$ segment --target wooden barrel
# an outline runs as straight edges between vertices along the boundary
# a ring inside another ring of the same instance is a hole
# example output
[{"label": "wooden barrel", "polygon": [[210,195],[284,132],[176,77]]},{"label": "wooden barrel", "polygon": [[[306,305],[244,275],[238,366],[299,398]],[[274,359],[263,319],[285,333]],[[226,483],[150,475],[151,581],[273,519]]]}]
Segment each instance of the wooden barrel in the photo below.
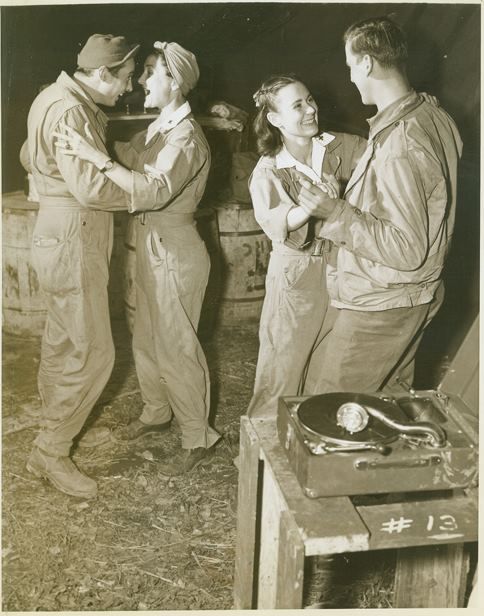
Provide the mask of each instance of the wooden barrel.
[{"label": "wooden barrel", "polygon": [[[209,337],[215,328],[219,305],[220,285],[220,249],[216,217],[213,208],[203,207],[196,211],[195,216],[198,232],[205,243],[211,260],[211,269],[200,317],[198,332],[200,338],[205,339]],[[136,278],[135,219],[131,216],[127,225],[125,241],[125,254],[123,287],[125,315],[129,330],[133,332],[134,317],[136,308]]]},{"label": "wooden barrel", "polygon": [[259,319],[265,294],[265,281],[271,248],[271,242],[262,230],[255,219],[252,205],[235,202],[224,202],[216,205],[222,262],[222,281],[220,315],[219,322],[226,323]]},{"label": "wooden barrel", "polygon": [[17,191],[2,195],[2,236],[3,248],[2,271],[3,278],[2,301],[3,331],[7,333],[25,337],[42,335],[46,318],[46,310],[40,290],[37,276],[31,262],[31,245],[34,227],[38,212],[38,203],[28,201],[23,192]]}]

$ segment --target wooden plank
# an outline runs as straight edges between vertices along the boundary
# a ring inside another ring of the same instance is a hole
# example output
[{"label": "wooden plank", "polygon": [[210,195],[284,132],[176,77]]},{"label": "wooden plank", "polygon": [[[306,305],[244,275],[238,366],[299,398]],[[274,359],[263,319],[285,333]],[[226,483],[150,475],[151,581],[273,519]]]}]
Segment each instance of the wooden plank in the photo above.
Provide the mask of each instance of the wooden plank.
[{"label": "wooden plank", "polygon": [[276,431],[276,419],[253,420],[252,423],[260,441],[263,452],[276,477],[288,509],[293,512],[295,521],[301,531],[304,541],[306,555],[329,554],[369,550],[369,532],[348,497],[338,497],[311,499],[304,494],[295,476],[290,467],[286,456],[279,442]]},{"label": "wooden plank", "polygon": [[304,547],[304,543],[301,537],[300,532],[293,518],[292,512],[283,511],[280,518],[279,545],[277,575],[275,608],[290,609],[297,609],[302,608],[304,572],[304,560],[305,554]]},{"label": "wooden plank", "polygon": [[468,556],[462,544],[410,548],[402,549],[398,551],[395,579],[394,605],[398,608],[448,608],[463,607],[466,582],[468,571]]},{"label": "wooden plank", "polygon": [[452,394],[457,396],[463,400],[477,416],[479,407],[479,323],[479,316],[478,314],[458,350],[440,384],[438,389],[447,394]]},{"label": "wooden plank", "polygon": [[287,509],[278,486],[278,482],[262,451],[260,454],[264,463],[262,497],[261,517],[260,524],[261,528],[260,535],[260,553],[257,600],[257,609],[275,609],[276,601],[278,557],[280,544],[280,520],[281,512]]},{"label": "wooden plank", "polygon": [[255,595],[255,570],[256,532],[258,501],[259,461],[259,440],[248,418],[244,416],[241,418],[238,496],[235,564],[234,581],[234,609],[250,609],[254,607]]},{"label": "wooden plank", "polygon": [[364,506],[357,507],[357,511],[370,531],[369,549],[392,548],[438,544],[461,543],[467,541],[476,541],[478,529],[478,511],[476,499],[464,496],[445,499]]}]

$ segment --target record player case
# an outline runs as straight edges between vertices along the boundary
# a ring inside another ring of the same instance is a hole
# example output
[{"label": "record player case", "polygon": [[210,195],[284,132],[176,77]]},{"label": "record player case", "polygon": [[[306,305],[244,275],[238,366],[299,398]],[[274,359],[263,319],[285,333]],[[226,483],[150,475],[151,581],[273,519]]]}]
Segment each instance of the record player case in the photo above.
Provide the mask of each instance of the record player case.
[{"label": "record player case", "polygon": [[[286,397],[279,400],[277,427],[280,442],[288,457],[290,465],[306,495],[312,498],[330,496],[440,490],[470,487],[477,485],[478,454],[477,449],[478,436],[473,413],[458,396],[439,390],[411,391],[410,395],[402,389],[402,393],[390,396],[380,393],[369,396],[356,393],[339,393],[308,397]],[[378,416],[366,415],[367,425],[356,432],[352,432],[337,422],[342,409],[350,414],[369,411]],[[390,421],[391,425],[384,423],[381,418]]]}]

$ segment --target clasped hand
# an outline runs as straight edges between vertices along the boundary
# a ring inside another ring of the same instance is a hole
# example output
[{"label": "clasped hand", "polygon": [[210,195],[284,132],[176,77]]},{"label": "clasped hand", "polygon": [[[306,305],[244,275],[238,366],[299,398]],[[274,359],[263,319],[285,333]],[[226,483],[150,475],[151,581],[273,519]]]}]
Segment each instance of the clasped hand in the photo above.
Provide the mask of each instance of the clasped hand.
[{"label": "clasped hand", "polygon": [[334,175],[330,175],[323,173],[323,177],[325,181],[319,184],[315,184],[304,178],[300,179],[301,188],[298,197],[298,203],[308,215],[322,219],[326,218],[330,215],[334,208],[339,195],[339,184]]}]

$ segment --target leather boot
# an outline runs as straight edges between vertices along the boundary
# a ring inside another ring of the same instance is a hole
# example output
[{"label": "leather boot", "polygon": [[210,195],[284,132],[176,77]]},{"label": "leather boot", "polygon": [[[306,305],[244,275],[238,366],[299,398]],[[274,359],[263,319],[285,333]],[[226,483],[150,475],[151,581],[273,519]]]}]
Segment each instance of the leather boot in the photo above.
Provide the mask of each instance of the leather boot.
[{"label": "leather boot", "polygon": [[177,476],[187,473],[201,465],[208,463],[214,454],[214,447],[208,448],[209,449],[199,447],[192,449],[183,449],[168,461],[162,461],[159,467],[160,474],[171,476]]},{"label": "leather boot", "polygon": [[59,490],[69,495],[78,497],[91,498],[96,496],[97,492],[97,486],[96,482],[79,471],[73,462],[69,457],[59,457],[51,456],[42,451],[38,447],[34,447],[28,460],[26,466],[28,471],[32,473],[37,477],[41,477],[48,480]]},{"label": "leather boot", "polygon": [[170,428],[171,420],[160,424],[154,424],[152,425],[143,423],[139,419],[135,419],[127,425],[114,429],[114,437],[119,441],[136,441],[145,436],[151,434],[159,434],[165,432]]}]

